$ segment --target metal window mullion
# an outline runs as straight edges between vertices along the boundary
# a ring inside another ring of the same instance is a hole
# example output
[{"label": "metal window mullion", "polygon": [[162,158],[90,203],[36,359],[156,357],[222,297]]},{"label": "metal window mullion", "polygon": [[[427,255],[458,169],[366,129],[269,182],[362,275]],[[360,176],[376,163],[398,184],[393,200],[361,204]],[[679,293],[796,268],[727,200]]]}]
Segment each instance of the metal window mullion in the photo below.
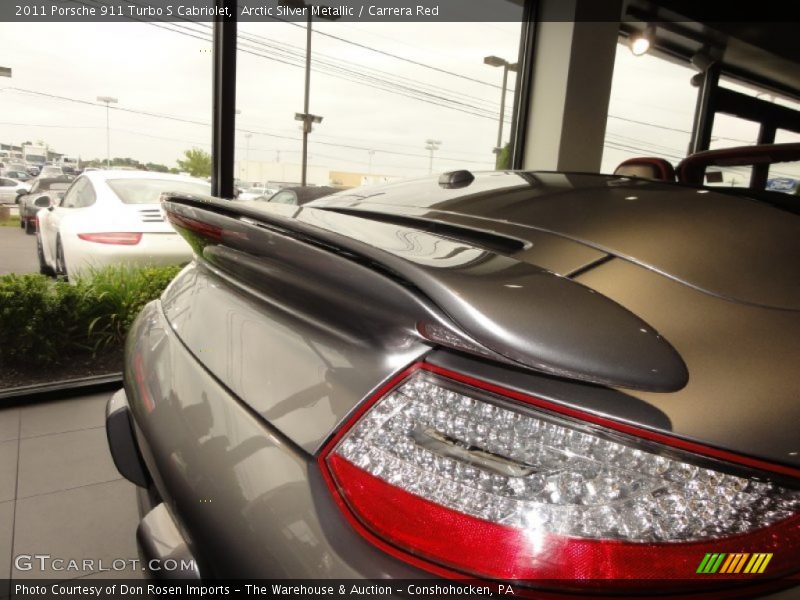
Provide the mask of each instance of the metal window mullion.
[{"label": "metal window mullion", "polygon": [[216,0],[215,5],[220,13],[226,8],[231,17],[216,16],[214,21],[213,38],[213,91],[212,176],[211,183],[212,195],[224,198],[234,198],[235,125],[236,81],[237,9],[235,0]]}]

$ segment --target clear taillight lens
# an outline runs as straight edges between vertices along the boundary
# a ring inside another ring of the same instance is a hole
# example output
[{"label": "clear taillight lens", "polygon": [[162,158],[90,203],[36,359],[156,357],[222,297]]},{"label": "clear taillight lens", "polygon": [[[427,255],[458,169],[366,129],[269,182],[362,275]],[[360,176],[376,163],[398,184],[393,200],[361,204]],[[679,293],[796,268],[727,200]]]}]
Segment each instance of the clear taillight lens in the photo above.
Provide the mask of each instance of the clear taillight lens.
[{"label": "clear taillight lens", "polygon": [[[740,553],[754,543],[753,552],[770,552],[777,539],[796,562],[800,551],[800,493],[762,478],[742,474],[741,468],[651,443],[519,402],[518,393],[514,399],[431,373],[430,367],[417,369],[366,409],[324,452],[323,465],[350,510],[369,531],[413,554],[472,575],[510,578],[693,577],[704,546],[722,548],[734,538]],[[630,560],[630,548],[651,551],[654,547],[669,548],[668,554],[685,551],[683,559],[658,569],[659,560],[640,571],[635,565],[617,564],[614,558]],[[432,537],[441,522],[451,531],[445,540],[426,539],[426,529]],[[466,530],[468,547],[459,547],[459,532]],[[480,546],[489,542],[483,562]],[[503,557],[500,565],[491,550]]]}]

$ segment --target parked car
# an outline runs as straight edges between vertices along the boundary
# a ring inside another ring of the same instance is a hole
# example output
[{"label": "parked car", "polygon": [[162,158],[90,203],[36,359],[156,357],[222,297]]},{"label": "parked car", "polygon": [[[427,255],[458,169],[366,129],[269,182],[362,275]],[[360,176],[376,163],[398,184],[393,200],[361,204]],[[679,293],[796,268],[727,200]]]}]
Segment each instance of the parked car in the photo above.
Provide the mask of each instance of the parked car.
[{"label": "parked car", "polygon": [[14,204],[19,196],[19,195],[27,192],[29,188],[29,185],[22,181],[3,176],[0,179],[0,204]]},{"label": "parked car", "polygon": [[250,186],[238,192],[237,200],[253,200],[263,196],[270,196],[277,192],[279,189],[263,186]]},{"label": "parked car", "polygon": [[26,171],[9,169],[0,169],[0,176],[18,180],[24,182],[28,181],[32,179],[30,175]]},{"label": "parked car", "polygon": [[203,180],[153,172],[108,170],[87,172],[77,178],[65,193],[61,202],[37,213],[39,258],[41,269],[63,277],[89,272],[90,268],[113,264],[179,264],[191,260],[191,248],[164,220],[159,200],[161,193],[168,191],[177,191],[189,194],[208,194],[211,186]]},{"label": "parked car", "polygon": [[295,186],[284,188],[269,196],[263,195],[253,199],[258,201],[292,205],[302,205],[322,197],[341,191],[341,188],[337,188],[329,186]]},{"label": "parked car", "polygon": [[[627,177],[564,173],[458,171],[435,178],[350,190],[297,207],[273,203],[239,203],[169,194],[163,201],[167,217],[195,248],[194,261],[137,317],[126,346],[125,387],[108,402],[107,427],[111,451],[120,473],[137,484],[142,518],[137,535],[142,556],[194,560],[182,575],[198,577],[403,580],[441,577],[514,583],[523,596],[545,591],[619,598],[677,591],[699,597],[754,597],[763,585],[796,585],[800,559],[800,368],[800,270],[800,216],[721,191]],[[751,565],[737,576],[710,577],[709,558],[732,556]]]},{"label": "parked car", "polygon": [[5,168],[10,170],[17,171],[21,171],[26,173],[30,176],[27,170],[27,166],[24,163],[12,160],[12,161],[7,162]]},{"label": "parked car", "polygon": [[766,191],[779,192],[792,195],[798,195],[798,191],[800,191],[800,180],[795,178],[785,177],[775,177],[767,180],[765,189]]},{"label": "parked car", "polygon": [[48,178],[61,176],[65,174],[62,167],[54,165],[46,165],[41,168],[41,171],[38,176]]},{"label": "parked car", "polygon": [[24,228],[27,234],[34,234],[36,229],[36,215],[41,208],[46,208],[59,201],[70,184],[72,179],[64,176],[52,178],[44,178],[40,176],[33,180],[30,190],[27,194],[21,194],[17,199],[19,206],[20,227]]}]

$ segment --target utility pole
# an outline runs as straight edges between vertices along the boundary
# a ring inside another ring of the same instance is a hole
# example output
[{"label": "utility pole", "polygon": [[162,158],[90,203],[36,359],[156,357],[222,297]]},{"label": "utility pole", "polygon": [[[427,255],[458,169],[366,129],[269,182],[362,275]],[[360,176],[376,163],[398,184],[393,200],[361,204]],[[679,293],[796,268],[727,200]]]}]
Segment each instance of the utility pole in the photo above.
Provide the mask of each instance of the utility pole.
[{"label": "utility pole", "polygon": [[253,134],[247,131],[244,135],[246,142],[246,151],[244,163],[244,168],[240,168],[240,179],[244,181],[249,181],[249,164],[250,144],[250,140]]},{"label": "utility pole", "polygon": [[433,173],[433,160],[434,152],[438,150],[442,142],[437,140],[427,139],[425,149],[430,152],[429,165],[429,174]]},{"label": "utility pole", "polygon": [[[307,182],[307,168],[308,156],[307,151],[308,135],[312,130],[313,123],[322,123],[323,117],[310,114],[309,110],[310,102],[310,82],[312,27],[312,12],[313,4],[307,3],[303,0],[279,0],[279,3],[296,9],[300,8],[305,10],[307,20],[306,31],[305,83],[304,90],[304,106],[303,113],[295,113],[295,120],[303,122],[301,185],[305,186]],[[338,19],[338,15],[329,15],[322,13],[318,17],[333,21]]]},{"label": "utility pole", "polygon": [[375,153],[375,151],[373,150],[368,150],[369,160],[368,174],[372,175],[372,160]]},{"label": "utility pole", "polygon": [[107,119],[106,118],[107,140],[107,168],[110,168],[110,116],[109,118],[110,110],[110,103],[118,103],[118,99],[113,97],[107,96],[98,96],[97,101],[105,103],[107,109],[106,113]]}]

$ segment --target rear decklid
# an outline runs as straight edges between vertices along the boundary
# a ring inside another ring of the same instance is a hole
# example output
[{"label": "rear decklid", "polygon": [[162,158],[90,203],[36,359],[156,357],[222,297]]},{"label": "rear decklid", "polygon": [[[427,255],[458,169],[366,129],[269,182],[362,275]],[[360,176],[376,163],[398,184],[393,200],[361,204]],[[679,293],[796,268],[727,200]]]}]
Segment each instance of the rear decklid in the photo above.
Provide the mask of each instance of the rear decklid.
[{"label": "rear decklid", "polygon": [[615,177],[584,174],[502,172],[478,175],[470,185],[459,189],[444,189],[433,179],[350,191],[313,202],[314,207],[405,215],[432,222],[453,222],[530,241],[539,233],[552,233],[608,255],[627,260],[704,292],[730,300],[766,307],[800,311],[800,217],[750,199],[686,186]]}]

